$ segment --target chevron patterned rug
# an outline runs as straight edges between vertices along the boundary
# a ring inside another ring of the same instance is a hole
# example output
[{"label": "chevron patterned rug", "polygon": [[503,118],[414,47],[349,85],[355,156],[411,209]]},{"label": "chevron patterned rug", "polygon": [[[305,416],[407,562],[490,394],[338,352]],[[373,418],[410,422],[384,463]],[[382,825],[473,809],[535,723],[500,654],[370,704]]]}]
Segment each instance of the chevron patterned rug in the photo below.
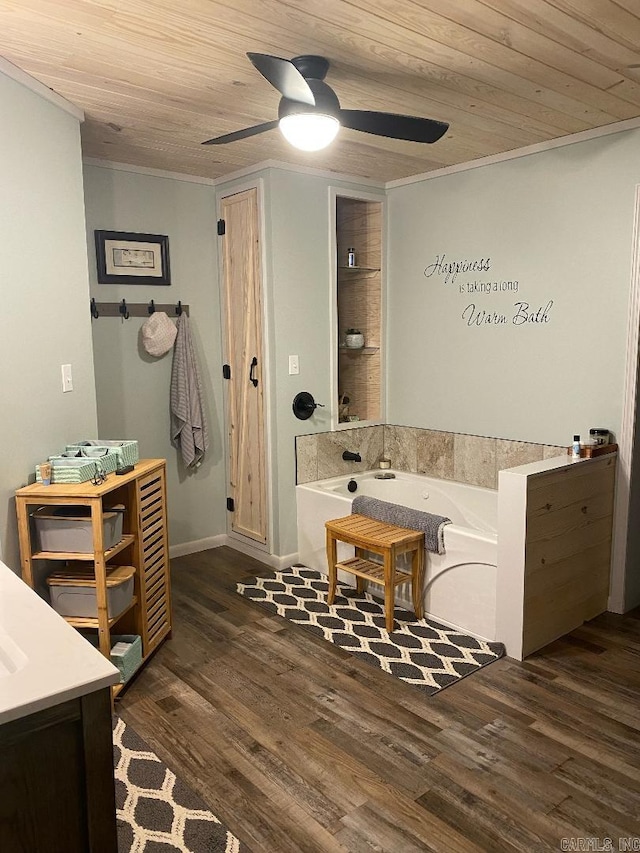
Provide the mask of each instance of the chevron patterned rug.
[{"label": "chevron patterned rug", "polygon": [[237,584],[237,592],[272,612],[301,626],[328,641],[431,695],[504,656],[504,646],[500,643],[483,641],[427,619],[416,620],[414,614],[401,608],[395,608],[396,630],[390,635],[385,628],[384,604],[367,593],[359,594],[354,588],[339,583],[334,606],[326,605],[328,581],[325,575],[302,566],[295,566],[283,572],[275,572]]},{"label": "chevron patterned rug", "polygon": [[117,718],[113,729],[115,778],[119,853],[174,853],[246,853],[247,848],[221,824],[198,795],[177,778],[130,726],[126,725],[121,718]]}]

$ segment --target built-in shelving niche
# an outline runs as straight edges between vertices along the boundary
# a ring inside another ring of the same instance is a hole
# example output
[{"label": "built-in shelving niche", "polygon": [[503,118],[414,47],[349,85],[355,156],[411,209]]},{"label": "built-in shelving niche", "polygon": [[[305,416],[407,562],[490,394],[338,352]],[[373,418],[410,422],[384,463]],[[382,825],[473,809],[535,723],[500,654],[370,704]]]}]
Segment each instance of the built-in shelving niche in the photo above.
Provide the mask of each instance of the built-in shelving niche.
[{"label": "built-in shelving niche", "polygon": [[[381,201],[337,195],[336,200],[337,364],[338,425],[355,426],[363,422],[378,422],[382,416],[382,265],[383,205]],[[362,349],[353,349],[345,347],[345,333],[350,327],[363,332],[365,344]],[[355,250],[355,266],[348,266],[348,249]],[[347,406],[339,405],[345,395],[350,399]],[[346,420],[355,417],[357,421]]]}]

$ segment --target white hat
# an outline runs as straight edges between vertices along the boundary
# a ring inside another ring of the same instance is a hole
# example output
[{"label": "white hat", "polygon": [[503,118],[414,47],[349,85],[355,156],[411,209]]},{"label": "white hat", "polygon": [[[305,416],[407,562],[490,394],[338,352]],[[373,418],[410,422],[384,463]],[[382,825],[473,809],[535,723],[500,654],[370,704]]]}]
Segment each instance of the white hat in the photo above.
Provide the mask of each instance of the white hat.
[{"label": "white hat", "polygon": [[141,329],[143,346],[149,354],[156,357],[160,357],[167,353],[173,346],[177,333],[177,328],[165,312],[154,312],[143,324]]}]

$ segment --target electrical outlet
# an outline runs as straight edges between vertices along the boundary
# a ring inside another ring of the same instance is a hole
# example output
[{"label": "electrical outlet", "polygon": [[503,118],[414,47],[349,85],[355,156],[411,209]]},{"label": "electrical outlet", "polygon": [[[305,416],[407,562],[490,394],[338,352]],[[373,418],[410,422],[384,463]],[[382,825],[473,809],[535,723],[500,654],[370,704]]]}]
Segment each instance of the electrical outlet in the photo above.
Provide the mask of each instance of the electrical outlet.
[{"label": "electrical outlet", "polygon": [[63,393],[73,391],[73,387],[72,368],[71,364],[61,364],[62,382],[62,389]]},{"label": "electrical outlet", "polygon": [[289,355],[289,375],[299,375],[299,355]]}]

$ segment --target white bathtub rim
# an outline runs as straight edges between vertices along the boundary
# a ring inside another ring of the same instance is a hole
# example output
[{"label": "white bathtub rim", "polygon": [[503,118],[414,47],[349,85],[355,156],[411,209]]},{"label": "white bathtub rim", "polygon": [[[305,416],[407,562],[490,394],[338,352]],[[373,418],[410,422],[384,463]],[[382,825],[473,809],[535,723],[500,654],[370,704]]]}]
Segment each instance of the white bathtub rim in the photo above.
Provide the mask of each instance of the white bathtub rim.
[{"label": "white bathtub rim", "polygon": [[[497,489],[467,483],[453,479],[441,478],[416,472],[409,472],[396,469],[370,469],[359,472],[353,472],[349,474],[335,476],[314,481],[298,484],[300,488],[320,489],[325,492],[332,491],[325,488],[331,484],[347,483],[351,480],[360,478],[371,479],[423,480],[445,485],[450,485],[455,488],[461,488],[484,493],[498,493]],[[394,478],[376,477],[379,473],[394,474]]]},{"label": "white bathtub rim", "polygon": [[[353,500],[358,493],[342,494],[336,490],[339,486],[345,486],[352,480],[362,480],[387,479],[374,477],[381,472],[377,469],[370,469],[366,471],[332,477],[321,480],[300,484],[295,488],[330,496],[337,501],[343,501],[345,505],[345,515],[350,513]],[[408,481],[413,483],[423,481],[427,484],[431,483],[437,488],[451,486],[456,490],[470,491],[485,494],[495,495],[497,500],[498,490],[489,488],[412,472],[400,471],[396,469],[386,469],[384,473],[393,473],[398,481]],[[497,542],[497,523],[494,529],[487,529],[488,525],[470,508],[465,507],[464,511],[470,516],[478,519],[477,526],[455,524],[451,523],[445,526],[445,548],[447,530],[463,533],[474,538],[493,543]]]}]

